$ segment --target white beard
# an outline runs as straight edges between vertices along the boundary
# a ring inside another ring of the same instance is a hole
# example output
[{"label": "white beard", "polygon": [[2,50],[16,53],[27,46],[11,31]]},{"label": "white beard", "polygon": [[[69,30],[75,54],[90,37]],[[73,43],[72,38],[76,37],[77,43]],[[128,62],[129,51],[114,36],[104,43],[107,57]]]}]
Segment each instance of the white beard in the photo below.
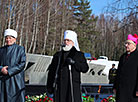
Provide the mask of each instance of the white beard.
[{"label": "white beard", "polygon": [[70,45],[65,45],[67,46],[63,47],[63,48],[64,51],[68,51],[74,46]]}]

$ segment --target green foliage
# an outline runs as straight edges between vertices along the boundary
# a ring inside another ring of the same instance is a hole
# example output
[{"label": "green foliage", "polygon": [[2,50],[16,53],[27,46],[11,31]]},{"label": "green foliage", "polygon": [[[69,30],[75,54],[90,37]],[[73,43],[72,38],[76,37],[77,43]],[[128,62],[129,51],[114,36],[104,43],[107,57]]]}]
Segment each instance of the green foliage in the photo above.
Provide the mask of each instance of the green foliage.
[{"label": "green foliage", "polygon": [[80,39],[79,37],[79,43],[82,45],[80,47],[81,51],[86,52],[91,52],[91,48],[90,50],[91,45],[91,41],[87,38],[85,38],[81,37]]},{"label": "green foliage", "polygon": [[83,100],[83,102],[94,102],[94,98],[92,98],[89,96],[82,96]]}]

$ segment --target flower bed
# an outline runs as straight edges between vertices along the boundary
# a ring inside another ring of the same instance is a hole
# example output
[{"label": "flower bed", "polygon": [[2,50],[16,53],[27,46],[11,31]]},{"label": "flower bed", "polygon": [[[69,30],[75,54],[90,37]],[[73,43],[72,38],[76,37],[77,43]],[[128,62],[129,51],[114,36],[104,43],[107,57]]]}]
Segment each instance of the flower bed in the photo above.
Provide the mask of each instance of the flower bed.
[{"label": "flower bed", "polygon": [[[24,102],[54,102],[53,99],[47,96],[45,92],[44,94],[39,95],[41,96],[35,95],[37,96],[31,96],[27,95],[25,98],[26,101]],[[90,97],[91,96],[87,96],[84,94],[83,93],[82,98],[83,102],[94,102],[94,98]],[[106,98],[101,101],[102,102],[115,102],[115,97],[111,96],[110,96]]]},{"label": "flower bed", "polygon": [[47,96],[45,92],[43,95],[37,96],[39,95],[33,96],[29,96],[28,94],[25,98],[26,101],[24,102],[53,102],[53,99]]}]

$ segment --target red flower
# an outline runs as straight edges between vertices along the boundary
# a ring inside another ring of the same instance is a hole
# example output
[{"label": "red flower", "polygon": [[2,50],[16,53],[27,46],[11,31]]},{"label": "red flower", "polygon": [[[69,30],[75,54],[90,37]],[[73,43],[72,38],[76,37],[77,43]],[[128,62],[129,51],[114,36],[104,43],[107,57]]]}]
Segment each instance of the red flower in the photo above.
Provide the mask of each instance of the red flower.
[{"label": "red flower", "polygon": [[37,102],[41,102],[43,100],[41,99]]},{"label": "red flower", "polygon": [[108,102],[107,99],[104,99],[100,102]]},{"label": "red flower", "polygon": [[81,97],[88,98],[88,96],[87,96],[83,96]]},{"label": "red flower", "polygon": [[52,98],[48,98],[52,101],[53,101]]},{"label": "red flower", "polygon": [[108,98],[112,97],[112,95],[108,97]]},{"label": "red flower", "polygon": [[46,95],[45,98],[48,98]]}]

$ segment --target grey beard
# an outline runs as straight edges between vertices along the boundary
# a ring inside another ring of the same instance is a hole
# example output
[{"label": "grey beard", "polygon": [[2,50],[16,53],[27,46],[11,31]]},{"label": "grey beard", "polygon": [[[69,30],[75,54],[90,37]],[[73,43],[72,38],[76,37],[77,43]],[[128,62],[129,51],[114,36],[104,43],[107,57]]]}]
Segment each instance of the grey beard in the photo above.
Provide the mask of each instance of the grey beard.
[{"label": "grey beard", "polygon": [[72,45],[65,45],[67,46],[63,47],[64,52],[65,51],[69,51],[72,47]]}]

